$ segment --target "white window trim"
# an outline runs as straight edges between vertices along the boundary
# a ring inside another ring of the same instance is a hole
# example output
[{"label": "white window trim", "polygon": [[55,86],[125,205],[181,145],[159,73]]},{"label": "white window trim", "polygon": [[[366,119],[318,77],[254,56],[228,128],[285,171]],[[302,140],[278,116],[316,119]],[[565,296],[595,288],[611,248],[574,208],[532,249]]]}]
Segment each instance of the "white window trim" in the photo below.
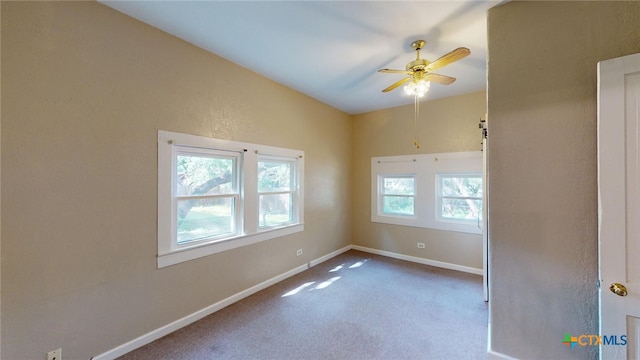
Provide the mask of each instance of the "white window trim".
[{"label": "white window trim", "polygon": [[[481,151],[445,153],[375,157],[371,158],[371,221],[381,223],[436,229],[459,232],[482,234],[482,222],[453,221],[440,218],[437,200],[437,174],[444,174],[477,173],[482,174],[483,168]],[[414,217],[384,215],[380,210],[378,201],[379,193],[379,179],[381,175],[394,174],[411,174],[416,173],[415,194],[415,208]]]},{"label": "white window trim", "polygon": [[[398,174],[394,173],[385,173],[381,174],[378,174],[377,185],[377,214],[381,216],[397,218],[402,219],[416,219],[416,214],[415,208],[417,201],[417,183],[416,174],[414,173],[407,174],[407,173]],[[387,213],[383,211],[384,196],[401,196],[412,197],[414,200],[414,210],[413,214]],[[414,181],[414,195],[408,195],[388,194],[384,193],[384,178],[412,178]]]},{"label": "white window trim", "polygon": [[[177,251],[213,241],[229,239],[240,235],[243,225],[243,219],[242,214],[243,210],[241,198],[241,181],[240,177],[243,157],[243,152],[239,151],[230,151],[224,150],[199,148],[198,150],[193,150],[193,148],[175,144],[177,145],[172,145],[171,166],[173,170],[176,166],[175,161],[178,155],[204,156],[209,155],[233,158],[234,162],[234,176],[233,180],[234,194],[228,194],[201,196],[211,198],[219,198],[230,197],[234,198],[234,222],[231,234],[224,234],[218,235],[209,239],[195,240],[182,245],[177,243],[177,232],[171,231],[171,246],[170,251]],[[177,228],[177,210],[179,198],[183,197],[176,195],[174,197],[172,192],[170,209],[171,213],[171,229]],[[171,189],[175,188],[177,181],[175,177],[176,173],[172,170],[171,175]]]},{"label": "white window trim", "polygon": [[259,206],[257,207],[258,225],[257,231],[261,232],[268,231],[282,227],[290,226],[299,222],[301,196],[299,196],[299,174],[300,158],[296,157],[286,157],[268,154],[258,154],[257,162],[264,161],[288,162],[292,164],[291,169],[291,181],[290,185],[291,191],[270,192],[258,192],[258,204],[259,202],[259,195],[264,194],[291,194],[292,198],[292,207],[290,210],[292,213],[292,220],[289,222],[284,224],[272,226],[259,226]]},{"label": "white window trim", "polygon": [[[158,248],[157,263],[160,268],[224,251],[299,232],[304,231],[304,177],[304,151],[247,143],[216,139],[201,136],[158,130]],[[174,197],[172,189],[174,166],[174,145],[195,148],[219,150],[229,152],[238,152],[241,158],[240,167],[240,214],[239,228],[235,236],[222,239],[177,246],[174,235],[175,221],[172,210]],[[296,159],[296,176],[295,183],[298,200],[294,215],[294,223],[272,228],[258,229],[257,158],[266,155],[283,158]]]},{"label": "white window trim", "polygon": [[[447,173],[436,173],[436,185],[435,208],[436,217],[438,221],[478,226],[482,221],[479,217],[476,219],[455,219],[442,217],[442,202],[443,198],[447,198],[466,199],[462,196],[446,196],[442,195],[442,178],[451,177],[482,177],[482,172],[475,172],[453,173],[449,172]],[[484,197],[467,197],[467,199],[474,199],[484,201]],[[479,211],[478,216],[482,215],[482,211]]]}]

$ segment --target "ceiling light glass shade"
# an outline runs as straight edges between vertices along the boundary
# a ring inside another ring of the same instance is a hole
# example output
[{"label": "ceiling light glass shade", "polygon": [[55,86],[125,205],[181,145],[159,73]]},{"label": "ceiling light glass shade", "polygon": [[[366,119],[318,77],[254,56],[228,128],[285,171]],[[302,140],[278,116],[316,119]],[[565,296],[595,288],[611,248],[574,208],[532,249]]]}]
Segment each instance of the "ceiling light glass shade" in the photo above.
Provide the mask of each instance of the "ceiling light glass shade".
[{"label": "ceiling light glass shade", "polygon": [[427,93],[430,87],[430,82],[423,79],[415,81],[413,81],[403,87],[403,89],[407,95],[412,95],[422,97]]}]

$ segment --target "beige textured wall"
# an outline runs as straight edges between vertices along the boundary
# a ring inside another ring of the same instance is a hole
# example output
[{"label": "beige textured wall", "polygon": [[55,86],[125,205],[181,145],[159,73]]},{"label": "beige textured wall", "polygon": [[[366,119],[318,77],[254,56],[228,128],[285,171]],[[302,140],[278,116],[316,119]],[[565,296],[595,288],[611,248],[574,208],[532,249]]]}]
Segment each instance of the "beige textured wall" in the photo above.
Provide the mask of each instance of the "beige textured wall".
[{"label": "beige textured wall", "polygon": [[[349,244],[350,231],[351,117],[345,114],[248,71],[95,2],[2,2],[2,190],[2,354],[4,359],[43,359],[47,351],[62,347],[65,359],[88,359],[272,277]],[[156,270],[157,174],[157,129],[305,150],[305,232],[214,255]],[[304,256],[296,257],[297,248],[304,248]]]},{"label": "beige textured wall", "polygon": [[[486,92],[482,91],[449,98],[422,102],[420,108],[421,119],[418,129],[422,146],[417,150],[413,144],[414,134],[413,105],[399,107],[362,114],[354,116],[353,129],[353,190],[352,194],[353,210],[353,244],[433,260],[482,269],[482,239],[481,235],[376,223],[371,223],[371,157],[448,152],[473,151],[481,150],[481,134],[477,124],[486,112]],[[425,249],[418,249],[416,245],[418,241],[426,243]],[[395,92],[388,96],[402,96]]]},{"label": "beige textured wall", "polygon": [[596,156],[597,62],[640,51],[640,2],[525,2],[515,1],[490,10],[488,22],[489,55],[488,78],[489,145],[490,277],[491,350],[517,358],[544,358],[581,359],[597,357],[597,348],[576,346],[572,350],[560,343],[566,331],[574,335],[598,333],[597,270],[597,201]]}]

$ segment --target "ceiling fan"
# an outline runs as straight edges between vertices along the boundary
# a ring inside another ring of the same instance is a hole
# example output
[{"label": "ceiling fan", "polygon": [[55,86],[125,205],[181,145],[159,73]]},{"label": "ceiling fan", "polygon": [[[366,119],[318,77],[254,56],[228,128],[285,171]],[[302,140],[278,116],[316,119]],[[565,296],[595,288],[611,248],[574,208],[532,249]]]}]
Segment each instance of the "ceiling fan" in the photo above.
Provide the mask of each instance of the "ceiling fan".
[{"label": "ceiling fan", "polygon": [[388,92],[410,81],[412,81],[404,88],[407,93],[413,95],[423,96],[428,89],[428,82],[434,82],[445,85],[453,83],[456,79],[448,76],[432,73],[432,71],[459,60],[469,55],[470,51],[468,48],[462,47],[456,49],[446,54],[432,62],[420,58],[420,51],[424,46],[426,42],[423,40],[417,40],[411,43],[412,48],[416,51],[416,59],[410,62],[406,66],[406,70],[381,69],[377,72],[386,73],[393,73],[406,74],[408,76],[396,82],[383,90],[381,92]]},{"label": "ceiling fan", "polygon": [[419,98],[425,95],[430,86],[430,82],[434,82],[445,85],[453,83],[456,79],[451,77],[434,73],[432,71],[459,60],[469,55],[471,51],[464,47],[458,48],[444,55],[432,62],[420,58],[420,51],[424,46],[426,42],[423,40],[417,40],[411,43],[412,48],[416,51],[416,59],[410,62],[406,66],[406,70],[380,69],[379,72],[384,73],[396,73],[408,75],[408,76],[394,83],[388,87],[382,90],[382,92],[388,92],[406,83],[409,83],[403,87],[406,94],[414,96],[414,144],[419,150],[420,142],[418,129],[419,109]]}]

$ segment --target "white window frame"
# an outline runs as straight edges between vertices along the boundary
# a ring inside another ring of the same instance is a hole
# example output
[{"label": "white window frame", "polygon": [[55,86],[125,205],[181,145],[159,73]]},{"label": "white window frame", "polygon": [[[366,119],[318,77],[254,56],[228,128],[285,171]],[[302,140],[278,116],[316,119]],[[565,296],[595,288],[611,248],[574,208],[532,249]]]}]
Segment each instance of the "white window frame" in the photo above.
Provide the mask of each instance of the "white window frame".
[{"label": "white window frame", "polygon": [[[385,173],[378,175],[377,204],[377,212],[379,216],[397,217],[402,218],[407,218],[414,219],[416,216],[416,195],[418,191],[418,183],[416,179],[416,174],[389,174]],[[384,212],[384,198],[387,196],[410,197],[414,199],[414,203],[413,214],[391,213]],[[400,178],[409,178],[413,179],[414,183],[414,191],[412,195],[396,194],[389,194],[385,193],[385,188],[384,183],[386,178],[391,178],[395,179]]]},{"label": "white window frame", "polygon": [[[408,155],[381,157],[372,157],[371,162],[371,222],[436,229],[459,232],[482,234],[482,222],[468,221],[453,221],[439,217],[437,179],[437,174],[483,174],[482,151]],[[380,180],[387,174],[415,174],[415,188],[414,217],[388,215],[381,212],[379,199],[380,195]]]},{"label": "white window frame", "polygon": [[464,200],[468,199],[481,201],[482,207],[484,204],[483,197],[477,197],[471,196],[467,197],[463,196],[456,196],[448,195],[446,196],[442,194],[442,182],[444,178],[482,178],[482,172],[469,172],[465,173],[436,173],[436,200],[435,205],[436,207],[435,212],[438,221],[472,225],[477,225],[481,223],[482,210],[479,211],[476,219],[463,219],[447,218],[442,215],[443,199],[447,198],[452,199],[460,199]]},{"label": "white window frame", "polygon": [[175,251],[202,243],[212,242],[238,236],[241,231],[243,222],[242,213],[242,205],[240,188],[242,184],[240,175],[242,167],[243,152],[239,151],[225,151],[210,149],[187,147],[175,144],[172,148],[172,169],[175,169],[177,165],[175,162],[178,156],[182,155],[223,158],[224,157],[233,159],[234,165],[232,183],[233,192],[229,194],[188,196],[177,194],[177,183],[176,172],[172,170],[171,177],[171,187],[172,191],[171,202],[171,213],[172,229],[177,229],[178,226],[177,221],[179,204],[179,200],[196,199],[232,198],[234,203],[233,210],[233,223],[231,233],[219,235],[204,239],[190,241],[183,244],[179,243],[177,237],[177,231],[172,231],[171,250]]},{"label": "white window frame", "polygon": [[[263,241],[299,232],[304,231],[304,151],[217,139],[162,130],[158,130],[158,243],[157,266],[160,268]],[[214,238],[177,245],[177,225],[175,184],[176,154],[181,151],[196,154],[201,153],[206,154],[216,153],[237,154],[238,158],[238,203],[235,209],[238,213],[236,221],[237,231],[231,236]],[[295,186],[293,190],[297,199],[292,222],[276,227],[258,229],[258,214],[257,171],[258,157],[263,155],[295,160],[294,180]]]},{"label": "white window frame", "polygon": [[[269,231],[269,230],[286,226],[297,223],[300,212],[300,201],[298,181],[299,164],[300,158],[296,157],[287,157],[264,154],[259,154],[258,157],[257,162],[265,161],[269,161],[287,163],[291,164],[291,171],[290,190],[287,191],[263,192],[258,191],[258,205],[260,195],[270,194],[268,195],[281,194],[290,194],[292,203],[290,204],[291,220],[289,222],[271,226],[260,226],[258,221],[258,231]],[[260,217],[260,207],[258,206],[258,212],[257,216]]]}]

